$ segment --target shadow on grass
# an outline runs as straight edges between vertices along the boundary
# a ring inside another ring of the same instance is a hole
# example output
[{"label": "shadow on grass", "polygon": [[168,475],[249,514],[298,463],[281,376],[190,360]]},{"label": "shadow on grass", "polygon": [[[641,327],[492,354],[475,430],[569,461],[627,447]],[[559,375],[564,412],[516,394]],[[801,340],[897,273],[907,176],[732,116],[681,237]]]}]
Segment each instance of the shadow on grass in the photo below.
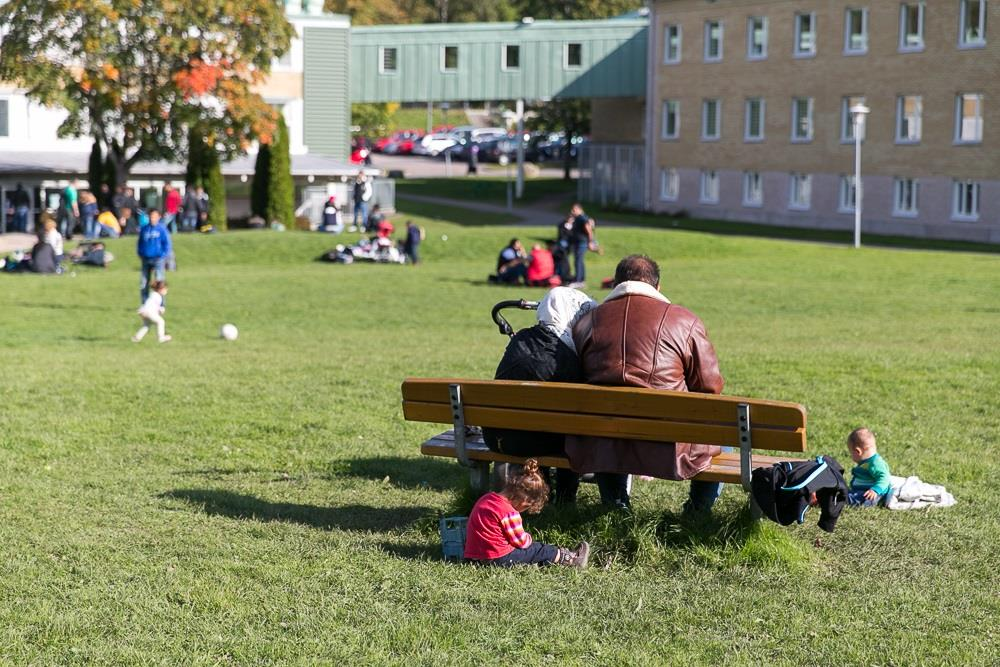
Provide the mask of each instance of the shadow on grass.
[{"label": "shadow on grass", "polygon": [[379,545],[382,550],[391,555],[400,559],[420,561],[428,561],[443,560],[443,555],[441,545],[436,545],[418,544],[414,543],[408,544],[401,544],[384,542]]},{"label": "shadow on grass", "polygon": [[344,476],[380,481],[402,489],[427,488],[439,491],[450,491],[458,485],[460,479],[465,476],[465,470],[450,459],[445,460],[429,457],[412,458],[398,457],[367,457],[336,462],[330,474],[331,479]]},{"label": "shadow on grass", "polygon": [[208,515],[255,521],[296,523],[328,530],[370,531],[374,532],[396,530],[409,526],[430,513],[431,508],[419,506],[385,507],[374,507],[362,505],[347,505],[339,507],[326,507],[289,503],[274,503],[253,496],[234,493],[229,491],[208,489],[180,489],[164,493],[159,497],[179,500],[198,507]]}]

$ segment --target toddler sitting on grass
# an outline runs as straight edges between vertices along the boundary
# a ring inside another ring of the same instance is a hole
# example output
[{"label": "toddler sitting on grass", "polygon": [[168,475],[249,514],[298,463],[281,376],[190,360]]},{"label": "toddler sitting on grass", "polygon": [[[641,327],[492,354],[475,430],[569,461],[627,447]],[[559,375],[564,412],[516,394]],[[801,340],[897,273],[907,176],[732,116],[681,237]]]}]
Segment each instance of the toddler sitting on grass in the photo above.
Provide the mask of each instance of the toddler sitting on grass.
[{"label": "toddler sitting on grass", "polygon": [[875,435],[868,429],[863,427],[853,430],[848,438],[848,447],[852,460],[857,464],[852,470],[852,477],[848,495],[848,504],[855,506],[873,506],[880,504],[891,488],[890,473],[887,463],[877,452]]},{"label": "toddler sitting on grass", "polygon": [[484,564],[508,567],[533,564],[546,565],[553,564],[583,568],[587,566],[589,555],[589,544],[583,541],[573,550],[533,541],[532,536],[523,529],[520,512],[539,513],[549,498],[549,489],[541,474],[536,459],[527,459],[522,470],[509,477],[507,483],[499,493],[489,491],[477,501],[468,520],[464,558]]}]

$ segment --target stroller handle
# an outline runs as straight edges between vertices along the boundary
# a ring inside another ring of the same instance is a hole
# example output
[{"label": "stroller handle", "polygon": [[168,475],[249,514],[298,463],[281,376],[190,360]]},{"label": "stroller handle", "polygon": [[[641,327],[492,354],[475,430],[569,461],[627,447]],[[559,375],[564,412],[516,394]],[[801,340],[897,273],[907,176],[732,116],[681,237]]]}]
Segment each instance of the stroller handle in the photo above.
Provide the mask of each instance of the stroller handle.
[{"label": "stroller handle", "polygon": [[491,315],[493,320],[497,325],[501,334],[513,337],[515,331],[501,313],[502,310],[509,308],[515,308],[521,310],[537,310],[539,303],[535,301],[521,300],[507,300],[496,304],[492,309]]}]

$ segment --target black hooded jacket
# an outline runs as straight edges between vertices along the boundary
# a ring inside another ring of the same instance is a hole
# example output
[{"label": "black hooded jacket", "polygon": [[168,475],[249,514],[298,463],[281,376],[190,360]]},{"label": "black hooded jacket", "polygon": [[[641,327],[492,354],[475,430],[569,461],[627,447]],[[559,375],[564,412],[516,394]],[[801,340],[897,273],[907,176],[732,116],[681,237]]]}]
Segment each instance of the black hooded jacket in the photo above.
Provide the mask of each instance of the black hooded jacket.
[{"label": "black hooded jacket", "polygon": [[818,526],[826,532],[833,532],[847,499],[848,488],[843,476],[844,468],[834,459],[826,455],[807,461],[781,462],[767,468],[757,468],[752,471],[751,491],[757,504],[768,518],[782,525],[789,525],[794,522],[803,523],[814,492],[821,512]]},{"label": "black hooded jacket", "polygon": [[[539,324],[519,331],[512,338],[508,345],[495,373],[495,379],[504,380],[570,382],[583,382],[582,366],[575,352],[562,342],[554,332]],[[484,441],[491,450],[515,456],[564,456],[564,435],[505,429],[483,428]]]}]

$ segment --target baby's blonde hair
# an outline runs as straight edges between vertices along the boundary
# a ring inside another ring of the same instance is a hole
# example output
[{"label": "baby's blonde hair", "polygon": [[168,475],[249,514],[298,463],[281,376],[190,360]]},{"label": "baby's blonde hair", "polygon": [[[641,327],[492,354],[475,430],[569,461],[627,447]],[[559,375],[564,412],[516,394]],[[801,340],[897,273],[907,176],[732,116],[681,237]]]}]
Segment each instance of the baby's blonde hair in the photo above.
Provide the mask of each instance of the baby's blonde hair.
[{"label": "baby's blonde hair", "polygon": [[875,449],[876,441],[874,434],[866,427],[860,427],[851,432],[847,440],[849,447],[855,449],[864,450],[870,447]]}]

